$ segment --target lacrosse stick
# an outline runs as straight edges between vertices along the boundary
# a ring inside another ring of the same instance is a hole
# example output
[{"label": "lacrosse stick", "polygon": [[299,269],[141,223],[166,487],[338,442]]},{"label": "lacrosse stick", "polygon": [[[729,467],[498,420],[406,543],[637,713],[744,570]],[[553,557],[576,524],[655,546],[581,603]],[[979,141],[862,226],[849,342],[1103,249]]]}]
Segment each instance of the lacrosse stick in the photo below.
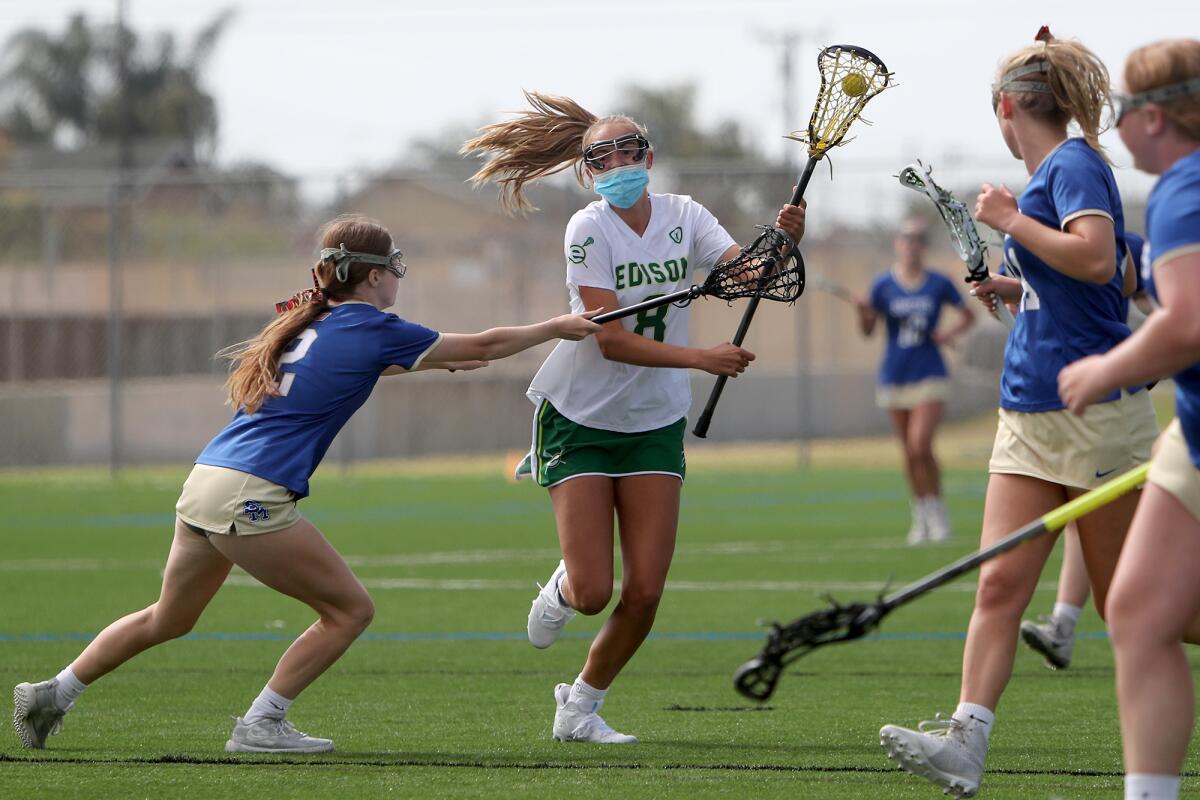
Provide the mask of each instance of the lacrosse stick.
[{"label": "lacrosse stick", "polygon": [[857,307],[857,301],[853,293],[846,287],[833,281],[818,273],[809,272],[806,279],[808,284],[814,288],[824,291],[856,307]]},{"label": "lacrosse stick", "polygon": [[[784,231],[768,226],[759,226],[763,231],[751,245],[741,251],[738,256],[714,266],[702,285],[651,298],[639,303],[595,316],[592,321],[602,324],[671,303],[682,306],[701,296],[711,296],[727,301],[748,297],[758,297],[781,302],[794,302],[803,291],[805,283],[804,263],[793,241]],[[784,249],[789,248],[787,255],[782,255]]]},{"label": "lacrosse stick", "polygon": [[[869,100],[887,88],[892,75],[877,56],[863,48],[851,45],[832,45],[821,50],[816,59],[822,82],[806,132],[794,132],[787,137],[807,144],[809,157],[789,203],[796,206],[800,202],[816,165],[830,149],[841,144],[851,124],[858,118]],[[714,411],[727,381],[727,376],[718,376],[693,432],[698,438],[706,437]],[[760,295],[754,294],[747,305],[732,341],[736,345],[741,346],[758,306]],[[763,275],[760,280],[768,283],[770,275]]]},{"label": "lacrosse stick", "polygon": [[874,630],[887,614],[1028,540],[1049,532],[1059,531],[1070,522],[1106,505],[1142,485],[1150,468],[1147,462],[1055,509],[986,548],[974,552],[925,577],[873,602],[842,605],[828,597],[832,606],[797,619],[785,625],[773,624],[764,647],[758,655],[744,663],[734,674],[734,687],[744,696],[761,702],[770,698],[785,667],[817,648],[829,644],[859,639]]},{"label": "lacrosse stick", "polygon": [[[914,164],[906,166],[898,176],[901,185],[925,195],[933,202],[949,232],[952,244],[968,270],[967,282],[981,282],[988,279],[989,275],[986,263],[987,246],[981,240],[968,208],[932,179],[932,167],[919,161]],[[1003,300],[996,296],[996,315],[1006,327],[1012,329],[1014,322],[1013,315]]]}]

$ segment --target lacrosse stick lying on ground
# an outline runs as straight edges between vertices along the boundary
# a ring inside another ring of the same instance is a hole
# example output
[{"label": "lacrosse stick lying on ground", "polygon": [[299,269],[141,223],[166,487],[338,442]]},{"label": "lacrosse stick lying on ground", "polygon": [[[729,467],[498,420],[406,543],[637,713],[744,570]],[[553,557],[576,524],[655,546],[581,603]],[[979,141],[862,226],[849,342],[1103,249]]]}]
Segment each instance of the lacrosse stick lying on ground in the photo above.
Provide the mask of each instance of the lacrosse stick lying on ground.
[{"label": "lacrosse stick lying on ground", "polygon": [[[932,179],[932,168],[918,160],[915,164],[907,165],[898,176],[901,185],[925,195],[933,202],[949,232],[952,244],[968,270],[967,282],[981,282],[988,279],[989,273],[986,263],[987,248],[980,237],[968,208]],[[1005,326],[1011,329],[1014,323],[1014,318],[1004,301],[996,296],[996,315]]]},{"label": "lacrosse stick lying on ground", "polygon": [[832,605],[783,625],[773,624],[761,653],[741,666],[734,675],[734,687],[745,697],[761,702],[770,698],[785,667],[817,648],[829,644],[862,638],[876,628],[887,614],[1028,540],[1049,532],[1059,531],[1070,522],[1112,502],[1143,484],[1151,464],[1147,462],[1111,480],[1046,514],[988,547],[968,555],[925,577],[873,602],[843,605],[829,598]]},{"label": "lacrosse stick lying on ground", "polygon": [[[793,132],[789,137],[808,145],[809,158],[799,179],[789,203],[796,206],[800,203],[815,167],[829,149],[842,143],[851,124],[859,117],[867,102],[888,87],[891,74],[877,56],[863,48],[851,45],[833,45],[823,49],[816,59],[822,82],[806,132]],[[692,433],[701,438],[706,437],[713,413],[727,381],[726,376],[718,376]],[[757,309],[760,295],[753,295],[746,307],[731,343],[741,346]],[[771,275],[765,272],[761,281],[768,283]]]}]

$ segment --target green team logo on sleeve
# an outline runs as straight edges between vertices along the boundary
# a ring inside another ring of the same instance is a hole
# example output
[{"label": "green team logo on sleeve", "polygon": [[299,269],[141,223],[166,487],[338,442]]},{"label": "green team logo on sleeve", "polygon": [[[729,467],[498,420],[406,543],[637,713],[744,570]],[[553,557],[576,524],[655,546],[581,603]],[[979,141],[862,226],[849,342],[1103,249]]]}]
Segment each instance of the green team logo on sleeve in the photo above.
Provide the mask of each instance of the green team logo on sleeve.
[{"label": "green team logo on sleeve", "polygon": [[682,226],[677,226],[668,233],[670,239],[677,244],[681,243],[683,236]]},{"label": "green team logo on sleeve", "polygon": [[579,264],[584,262],[586,258],[586,247],[594,243],[594,239],[589,235],[586,240],[581,244],[572,244],[569,250],[569,260],[573,263]]}]

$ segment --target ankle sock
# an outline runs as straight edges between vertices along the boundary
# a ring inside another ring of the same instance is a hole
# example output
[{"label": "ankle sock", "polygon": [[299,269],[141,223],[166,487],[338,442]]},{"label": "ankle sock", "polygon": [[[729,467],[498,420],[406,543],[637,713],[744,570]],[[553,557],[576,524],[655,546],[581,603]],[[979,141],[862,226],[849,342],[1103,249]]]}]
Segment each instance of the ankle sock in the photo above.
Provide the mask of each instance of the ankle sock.
[{"label": "ankle sock", "polygon": [[1132,773],[1125,776],[1125,800],[1178,800],[1180,786],[1180,776],[1142,773]]},{"label": "ankle sock", "polygon": [[271,690],[269,686],[265,686],[243,717],[243,722],[248,725],[266,718],[280,720],[285,718],[288,709],[293,701]]},{"label": "ankle sock", "polygon": [[1075,628],[1078,620],[1082,612],[1082,608],[1069,604],[1056,602],[1052,611],[1052,615],[1057,624],[1060,631],[1067,634],[1073,634]]},{"label": "ankle sock", "polygon": [[88,686],[79,680],[69,665],[56,676],[57,684],[55,694],[55,704],[59,710],[64,712],[70,709],[76,699]]},{"label": "ankle sock", "polygon": [[981,727],[986,741],[990,736],[991,729],[995,719],[995,715],[993,711],[981,705],[962,702],[958,706],[952,717],[965,724],[973,720]]},{"label": "ankle sock", "polygon": [[594,713],[599,709],[603,702],[608,690],[595,688],[590,685],[580,675],[572,685],[568,699],[568,702],[589,710]]}]

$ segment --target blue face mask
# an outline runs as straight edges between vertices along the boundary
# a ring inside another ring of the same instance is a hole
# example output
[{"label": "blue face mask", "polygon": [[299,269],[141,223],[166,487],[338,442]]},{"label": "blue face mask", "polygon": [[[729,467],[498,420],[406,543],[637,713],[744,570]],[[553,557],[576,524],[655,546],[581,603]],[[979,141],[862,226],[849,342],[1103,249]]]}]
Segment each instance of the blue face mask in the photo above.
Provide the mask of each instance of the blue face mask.
[{"label": "blue face mask", "polygon": [[623,209],[631,208],[641,197],[648,183],[648,172],[645,163],[636,163],[614,168],[594,176],[594,191],[614,206]]}]

